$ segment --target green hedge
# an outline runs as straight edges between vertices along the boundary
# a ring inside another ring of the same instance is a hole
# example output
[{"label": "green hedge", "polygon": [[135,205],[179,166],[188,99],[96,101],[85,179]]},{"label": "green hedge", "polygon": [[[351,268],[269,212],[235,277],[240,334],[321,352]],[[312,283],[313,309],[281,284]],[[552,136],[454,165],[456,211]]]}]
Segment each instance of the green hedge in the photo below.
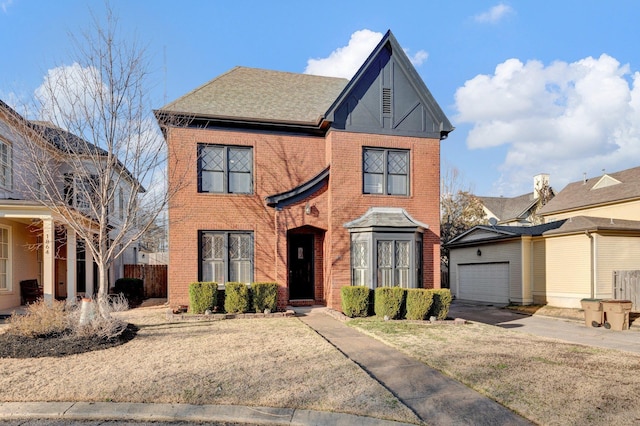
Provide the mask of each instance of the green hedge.
[{"label": "green hedge", "polygon": [[232,282],[228,282],[225,286],[225,297],[224,308],[227,313],[245,313],[249,311],[250,307],[250,291],[248,286],[244,283]]},{"label": "green hedge", "polygon": [[452,301],[452,297],[451,293],[449,289],[440,289],[436,290],[430,290],[433,294],[433,303],[432,307],[430,311],[430,316],[436,316],[438,319],[443,320],[447,318],[450,306]]},{"label": "green hedge", "polygon": [[406,318],[410,320],[422,320],[427,319],[430,310],[434,299],[434,291],[426,289],[408,289],[406,296]]},{"label": "green hedge", "polygon": [[352,318],[355,317],[366,317],[369,313],[369,304],[371,291],[368,287],[362,286],[345,286],[341,288],[341,298],[342,310],[345,315]]},{"label": "green hedge", "polygon": [[375,290],[375,297],[374,306],[375,314],[380,317],[387,317],[390,319],[394,319],[401,318],[402,316],[403,303],[405,298],[405,289],[398,287],[380,287]]},{"label": "green hedge", "polygon": [[189,287],[190,311],[194,314],[202,314],[209,310],[213,311],[217,301],[217,290],[218,284],[214,282],[196,282],[190,284]]},{"label": "green hedge", "polygon": [[251,288],[253,309],[257,312],[262,312],[266,309],[268,309],[272,312],[276,312],[277,308],[278,294],[278,284],[274,282],[259,282],[255,283],[252,283]]},{"label": "green hedge", "polygon": [[131,306],[136,306],[140,304],[144,299],[144,283],[142,279],[134,278],[120,278],[115,281],[114,286],[114,292],[117,294],[122,294],[128,301]]}]

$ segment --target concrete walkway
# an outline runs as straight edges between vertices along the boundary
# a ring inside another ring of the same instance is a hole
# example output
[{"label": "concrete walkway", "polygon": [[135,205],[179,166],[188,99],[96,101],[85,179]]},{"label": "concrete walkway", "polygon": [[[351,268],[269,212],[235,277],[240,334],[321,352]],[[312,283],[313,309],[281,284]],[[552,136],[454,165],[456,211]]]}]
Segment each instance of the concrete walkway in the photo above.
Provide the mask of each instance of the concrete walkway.
[{"label": "concrete walkway", "polygon": [[492,400],[483,396],[458,382],[384,344],[349,327],[342,322],[326,314],[324,308],[294,308],[302,321],[317,332],[389,390],[429,425],[531,425],[532,423]]},{"label": "concrete walkway", "polygon": [[565,317],[553,317],[522,314],[511,310],[493,306],[456,301],[450,306],[449,317],[456,317],[471,321],[480,322],[515,331],[522,332],[538,336],[558,339],[568,342],[597,347],[640,353],[640,328],[636,323],[628,330],[620,331],[608,330],[603,327],[587,327],[584,322]]}]

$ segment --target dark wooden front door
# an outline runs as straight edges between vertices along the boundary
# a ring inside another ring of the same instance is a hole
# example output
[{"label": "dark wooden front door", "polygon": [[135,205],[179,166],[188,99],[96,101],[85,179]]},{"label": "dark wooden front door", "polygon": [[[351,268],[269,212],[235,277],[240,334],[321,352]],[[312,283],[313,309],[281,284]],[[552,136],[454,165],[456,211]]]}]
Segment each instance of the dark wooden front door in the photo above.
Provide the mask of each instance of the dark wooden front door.
[{"label": "dark wooden front door", "polygon": [[314,235],[308,234],[294,234],[289,236],[288,241],[289,284],[289,296],[290,300],[308,299],[314,299]]}]

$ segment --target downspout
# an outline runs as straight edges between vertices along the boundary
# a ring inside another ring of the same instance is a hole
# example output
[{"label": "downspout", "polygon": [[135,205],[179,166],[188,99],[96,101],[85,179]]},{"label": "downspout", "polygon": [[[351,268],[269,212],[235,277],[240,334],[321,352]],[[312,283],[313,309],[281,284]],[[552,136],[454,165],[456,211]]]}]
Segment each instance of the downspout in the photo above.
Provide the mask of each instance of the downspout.
[{"label": "downspout", "polygon": [[590,298],[594,299],[596,295],[595,286],[595,260],[596,250],[595,239],[593,235],[586,229],[585,234],[590,240],[590,294]]}]

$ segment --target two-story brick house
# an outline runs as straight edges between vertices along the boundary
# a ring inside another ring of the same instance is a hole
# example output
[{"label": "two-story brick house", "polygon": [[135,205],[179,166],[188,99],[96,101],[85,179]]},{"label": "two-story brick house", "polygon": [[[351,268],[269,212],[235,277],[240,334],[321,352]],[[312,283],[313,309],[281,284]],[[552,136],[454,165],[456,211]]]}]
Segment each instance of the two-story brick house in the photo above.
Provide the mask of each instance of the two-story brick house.
[{"label": "two-story brick house", "polygon": [[347,285],[390,286],[437,288],[440,282],[439,229],[439,190],[440,142],[453,128],[392,34],[388,32],[351,80],[237,67],[154,112],[167,138],[171,157],[169,188],[180,188],[169,209],[169,301],[172,306],[188,304],[188,285],[195,281],[242,282],[274,281],[280,284],[279,306],[316,303],[340,309],[340,288]]}]

